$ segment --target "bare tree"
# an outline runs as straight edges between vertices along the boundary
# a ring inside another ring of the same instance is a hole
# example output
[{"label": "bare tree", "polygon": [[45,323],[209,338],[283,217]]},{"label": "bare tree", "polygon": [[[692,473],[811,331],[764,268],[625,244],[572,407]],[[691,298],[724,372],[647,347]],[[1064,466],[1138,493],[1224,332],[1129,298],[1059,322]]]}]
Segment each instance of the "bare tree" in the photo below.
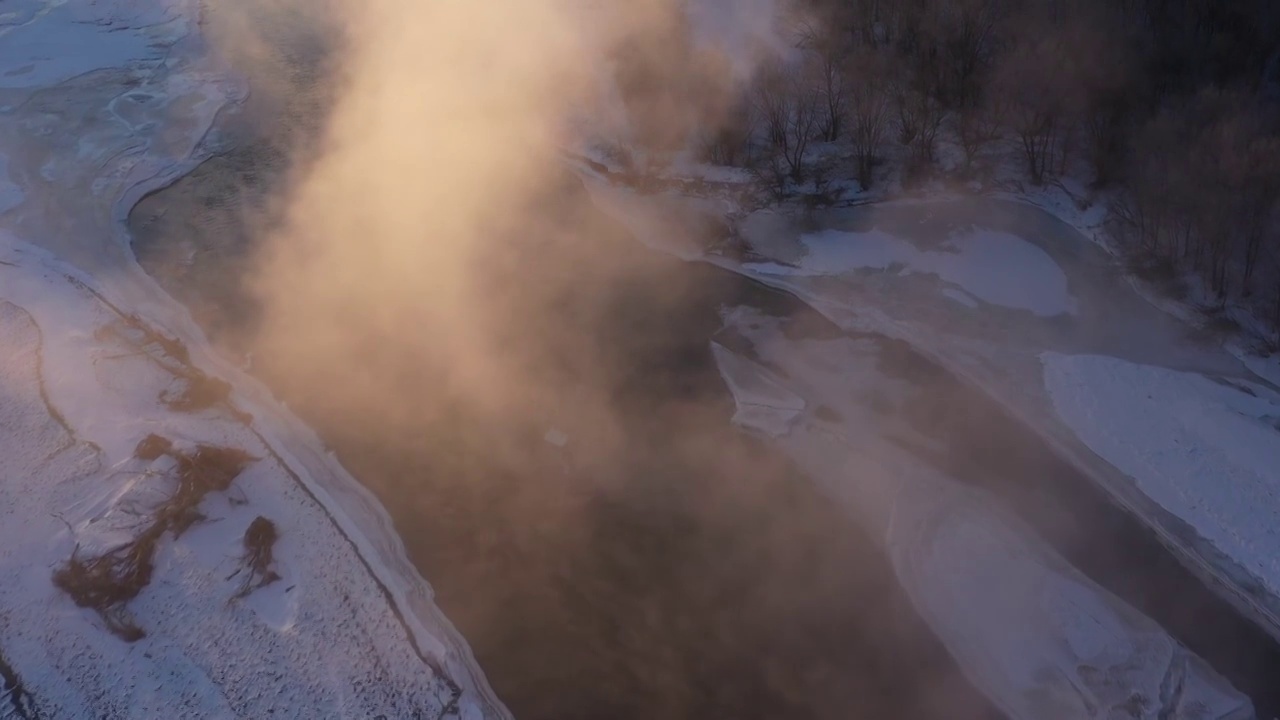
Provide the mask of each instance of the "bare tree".
[{"label": "bare tree", "polygon": [[1007,56],[993,90],[1007,99],[1010,129],[1019,141],[1030,180],[1035,185],[1040,185],[1059,168],[1059,152],[1069,129],[1068,115],[1078,89],[1069,67],[1070,57],[1061,37],[1037,30],[1052,26],[1046,17],[1040,16],[1025,21],[1023,26],[1030,35]]},{"label": "bare tree", "polygon": [[946,115],[945,110],[937,95],[914,84],[898,83],[894,93],[897,110],[897,124],[900,142],[910,150],[910,163],[914,170],[919,170],[934,161],[937,135]]},{"label": "bare tree", "polygon": [[1011,115],[1013,129],[1019,140],[1026,164],[1028,174],[1033,185],[1042,185],[1054,166],[1053,161],[1056,155],[1060,129],[1060,115],[1053,103],[1042,98],[1023,97],[1014,103]]},{"label": "bare tree", "polygon": [[[1169,104],[1141,130],[1129,167],[1121,217],[1142,250],[1174,263],[1177,268],[1198,272],[1222,304],[1232,296],[1247,297],[1255,293],[1256,271],[1270,244],[1276,241],[1276,216],[1280,209],[1280,141],[1256,113],[1254,101],[1238,93],[1209,90],[1188,101]],[[1280,284],[1280,276],[1266,279]]]},{"label": "bare tree", "polygon": [[890,125],[890,95],[888,86],[875,55],[868,54],[862,56],[852,67],[861,68],[860,72],[851,73],[855,76],[849,95],[850,133],[856,165],[858,182],[865,191],[872,186],[874,165],[881,152]]},{"label": "bare tree", "polygon": [[1115,205],[1124,232],[1137,248],[1152,256],[1177,261],[1185,260],[1191,254],[1194,207],[1196,200],[1195,188],[1187,181],[1192,165],[1191,160],[1184,152],[1191,141],[1191,135],[1182,113],[1168,108],[1145,126],[1132,160],[1126,168],[1126,191]]},{"label": "bare tree", "polygon": [[1007,119],[1005,104],[999,95],[993,93],[991,98],[974,103],[971,107],[960,110],[956,122],[956,134],[965,156],[965,168],[969,169],[983,150],[1000,139],[1003,133],[1003,125]]},{"label": "bare tree", "polygon": [[1000,40],[997,31],[1006,14],[1006,0],[955,0],[955,2],[935,4],[936,11],[942,15],[939,21],[946,60],[944,67],[949,69],[946,100],[952,101],[957,108],[968,108],[976,101],[984,76],[993,63]]},{"label": "bare tree", "polygon": [[1179,153],[1179,146],[1185,147],[1186,142],[1183,131],[1166,116],[1152,122],[1144,131],[1139,148],[1135,148],[1134,157],[1125,167],[1124,191],[1118,194],[1112,204],[1113,233],[1126,244],[1129,257],[1134,269],[1163,287],[1164,291],[1179,297],[1187,288],[1181,281],[1182,274],[1199,256],[1199,237],[1197,233],[1199,210],[1198,181],[1190,175],[1191,161]]},{"label": "bare tree", "polygon": [[787,177],[797,182],[803,182],[806,154],[818,128],[820,115],[820,92],[804,82],[799,67],[777,61],[762,71],[757,79],[754,91],[754,105],[766,132],[772,158],[780,158]]},{"label": "bare tree", "polygon": [[801,85],[795,89],[788,119],[786,141],[782,149],[783,156],[787,163],[791,178],[798,182],[804,181],[805,157],[809,146],[815,135],[819,120],[820,94],[809,87]]},{"label": "bare tree", "polygon": [[833,142],[843,135],[847,101],[846,94],[847,81],[845,67],[850,50],[849,39],[834,28],[819,28],[808,22],[800,29],[800,46],[808,55],[805,60],[806,74],[812,76],[809,80],[817,90],[821,98],[821,111],[818,123],[819,135],[824,142]]},{"label": "bare tree", "polygon": [[840,35],[849,47],[879,48],[891,45],[894,41],[900,24],[902,0],[816,0],[817,8],[808,8],[816,12],[818,23],[833,33]]},{"label": "bare tree", "polygon": [[[1246,230],[1244,241],[1242,292],[1247,296],[1253,293],[1252,281],[1265,247],[1280,244],[1280,224],[1276,216],[1279,209],[1277,202],[1277,191],[1280,180],[1275,169],[1278,165],[1272,164],[1266,178],[1266,186],[1247,200],[1247,204],[1245,216]],[[1280,161],[1280,156],[1274,149],[1268,154],[1273,163]],[[1280,274],[1271,279],[1280,285]]]},{"label": "bare tree", "polygon": [[[1243,295],[1248,295],[1263,243],[1274,226],[1280,180],[1280,140],[1269,134],[1265,123],[1254,110],[1252,103],[1239,93],[1209,91],[1197,99],[1201,112],[1212,116],[1211,124],[1204,128],[1190,153],[1199,163],[1206,201],[1203,205],[1202,235],[1208,239],[1209,279],[1213,290],[1223,297],[1232,287],[1232,280],[1239,269],[1238,290]],[[1192,121],[1204,121],[1202,116]]]},{"label": "bare tree", "polygon": [[782,147],[787,141],[788,116],[790,112],[790,96],[792,89],[788,87],[789,74],[781,62],[775,62],[763,68],[757,75],[752,90],[752,105],[763,127],[769,146],[774,149]]},{"label": "bare tree", "polygon": [[840,138],[844,130],[843,123],[846,113],[846,93],[845,78],[841,66],[841,58],[823,53],[819,58],[818,73],[823,110],[819,125],[823,141],[832,142]]},{"label": "bare tree", "polygon": [[1070,38],[1069,43],[1074,51],[1079,96],[1078,111],[1086,155],[1093,172],[1095,186],[1107,185],[1120,176],[1143,101],[1144,84],[1138,82],[1138,61],[1135,48],[1142,46],[1143,40],[1129,18],[1124,4],[1101,0],[1077,6],[1062,32]]},{"label": "bare tree", "polygon": [[1110,184],[1119,173],[1126,156],[1129,136],[1129,116],[1124,99],[1120,97],[1094,99],[1085,111],[1082,123],[1089,162],[1093,170],[1095,186],[1100,187]]}]

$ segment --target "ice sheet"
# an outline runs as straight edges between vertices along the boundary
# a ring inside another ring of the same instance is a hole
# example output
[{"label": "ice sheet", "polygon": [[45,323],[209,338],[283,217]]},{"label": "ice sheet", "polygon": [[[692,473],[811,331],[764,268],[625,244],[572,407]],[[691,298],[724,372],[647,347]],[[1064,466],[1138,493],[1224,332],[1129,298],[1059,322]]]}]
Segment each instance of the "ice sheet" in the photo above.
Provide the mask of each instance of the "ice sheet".
[{"label": "ice sheet", "polygon": [[1043,354],[1046,386],[1058,415],[1090,448],[1132,478],[1142,492],[1180,518],[1263,581],[1271,594],[1280,591],[1280,393],[1244,380],[1215,380],[1203,375],[1138,364],[1107,356]]},{"label": "ice sheet", "polygon": [[936,249],[922,249],[909,241],[883,231],[851,232],[829,230],[801,236],[800,240],[807,252],[797,261],[794,269],[779,270],[777,266],[748,264],[748,268],[770,273],[809,275],[837,275],[862,270],[898,271],[900,275],[918,273],[934,275],[984,302],[1008,308],[1025,310],[1047,317],[1073,312],[1076,304],[1068,289],[1066,274],[1046,252],[1025,240],[1008,233],[985,230],[955,233]]}]

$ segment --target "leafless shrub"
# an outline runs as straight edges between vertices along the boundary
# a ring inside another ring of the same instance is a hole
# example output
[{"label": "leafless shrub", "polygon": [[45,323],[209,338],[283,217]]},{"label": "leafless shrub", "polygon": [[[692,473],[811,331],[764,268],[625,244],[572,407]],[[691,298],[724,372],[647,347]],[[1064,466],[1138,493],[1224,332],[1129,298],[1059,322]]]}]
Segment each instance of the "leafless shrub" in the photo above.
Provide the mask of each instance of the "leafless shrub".
[{"label": "leafless shrub", "polygon": [[242,559],[245,566],[227,578],[228,580],[243,570],[248,570],[240,588],[233,597],[237,599],[245,597],[254,591],[278,581],[282,578],[272,567],[274,563],[274,547],[279,535],[275,525],[270,519],[258,515],[246,529],[243,540],[245,552]]},{"label": "leafless shrub", "polygon": [[822,28],[812,23],[805,23],[800,30],[800,47],[807,51],[806,73],[821,98],[817,127],[818,136],[825,142],[834,142],[844,135],[847,111],[848,90],[851,79],[846,67],[852,48],[849,38],[828,28]]},{"label": "leafless shrub", "polygon": [[851,65],[857,69],[850,73],[856,78],[851,86],[849,94],[850,131],[858,182],[865,191],[872,186],[874,166],[881,153],[888,132],[890,116],[890,93],[878,56],[869,53],[856,57]]},{"label": "leafless shrub", "polygon": [[939,130],[945,118],[945,111],[941,103],[935,95],[919,89],[908,83],[899,83],[895,89],[895,101],[897,109],[897,125],[900,143],[908,149],[908,171],[912,174],[922,173],[935,159],[936,141]]},{"label": "leafless shrub", "polygon": [[820,96],[816,90],[802,81],[803,76],[798,67],[778,61],[765,68],[758,76],[753,91],[754,105],[761,120],[773,158],[766,161],[766,165],[773,166],[777,157],[785,168],[785,176],[796,182],[803,182],[806,165],[806,154],[815,136],[819,121]]},{"label": "leafless shrub", "polygon": [[965,166],[968,170],[985,149],[1002,138],[1007,117],[1005,106],[1001,99],[997,96],[978,102],[970,107],[959,112],[956,122],[956,135],[965,157]]}]

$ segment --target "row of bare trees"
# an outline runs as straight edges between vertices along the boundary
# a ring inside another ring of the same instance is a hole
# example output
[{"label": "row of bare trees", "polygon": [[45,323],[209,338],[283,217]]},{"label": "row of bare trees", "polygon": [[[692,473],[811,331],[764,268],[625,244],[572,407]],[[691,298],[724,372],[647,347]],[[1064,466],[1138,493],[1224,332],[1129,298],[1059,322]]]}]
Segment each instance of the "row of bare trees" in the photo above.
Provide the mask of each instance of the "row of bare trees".
[{"label": "row of bare trees", "polygon": [[1209,88],[1189,99],[1169,103],[1143,126],[1125,173],[1125,190],[1116,209],[1117,227],[1145,255],[1198,273],[1218,300],[1258,298],[1271,305],[1277,321],[1280,315],[1280,139],[1252,98],[1240,91]]},{"label": "row of bare trees", "polygon": [[910,171],[925,171],[935,162],[938,143],[949,118],[962,116],[965,152],[970,161],[995,138],[995,113],[982,100],[982,81],[993,67],[1001,41],[996,31],[1005,15],[1004,0],[956,0],[947,3],[928,0],[905,0],[893,3],[874,0],[845,0],[825,7],[817,0],[808,0],[795,35],[794,52],[764,65],[747,92],[748,101],[704,134],[704,148],[710,159],[751,158],[774,169],[782,180],[804,182],[808,152],[814,142],[847,142],[851,146],[858,182],[869,188],[892,140],[901,146]]},{"label": "row of bare trees", "polygon": [[967,172],[994,148],[1016,153],[1030,184],[1043,185],[1071,171],[1116,194],[1115,227],[1140,257],[1157,258],[1181,271],[1198,273],[1218,301],[1267,302],[1280,334],[1280,111],[1264,99],[1280,80],[1280,4],[1263,0],[1178,0],[800,0],[806,22],[800,25],[792,57],[769,67],[752,89],[747,105],[761,121],[760,134],[738,134],[738,142],[757,141],[754,157],[772,158],[792,181],[805,178],[806,151],[814,141],[845,143],[859,184],[871,187],[888,156],[902,163],[907,176],[931,171],[942,137],[961,150]]},{"label": "row of bare trees", "polygon": [[1280,4],[1271,0],[848,0],[787,0],[796,22],[791,50],[758,70],[751,85],[721,98],[717,65],[677,47],[650,48],[630,86],[642,90],[636,110],[668,145],[679,145],[691,124],[707,158],[716,163],[755,167],[780,189],[802,186],[816,174],[811,166],[815,145],[833,143],[864,190],[893,169],[908,179],[933,172],[943,142],[961,151],[964,173],[978,173],[1013,153],[1031,185],[1049,184],[1064,174],[1083,176],[1117,196],[1116,228],[1140,255],[1166,261],[1181,271],[1197,272],[1219,300],[1274,298],[1275,325],[1280,332],[1280,202],[1280,120],[1275,101],[1266,102],[1267,92],[1280,95]]}]

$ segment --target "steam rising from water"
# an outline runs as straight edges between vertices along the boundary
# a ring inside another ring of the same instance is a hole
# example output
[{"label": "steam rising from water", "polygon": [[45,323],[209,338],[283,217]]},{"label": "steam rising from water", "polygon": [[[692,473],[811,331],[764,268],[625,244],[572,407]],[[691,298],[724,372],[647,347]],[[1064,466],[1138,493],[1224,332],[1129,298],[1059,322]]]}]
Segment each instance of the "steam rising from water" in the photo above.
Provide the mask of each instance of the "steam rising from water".
[{"label": "steam rising from water", "polygon": [[[268,12],[268,23],[316,21],[332,77],[315,104],[326,109],[322,131],[301,134],[295,175],[285,183],[252,275],[263,316],[252,338],[257,370],[343,453],[342,459],[387,502],[410,548],[430,543],[424,574],[439,580],[442,604],[466,635],[501,692],[526,717],[802,717],[845,717],[874,702],[863,687],[924,706],[965,705],[954,717],[981,717],[986,705],[951,687],[959,678],[944,664],[903,673],[871,668],[867,682],[848,679],[850,648],[876,643],[861,628],[863,610],[891,604],[887,567],[845,535],[833,512],[790,485],[786,463],[733,433],[709,358],[708,336],[718,328],[707,274],[670,271],[669,261],[637,250],[592,204],[560,156],[583,143],[575,128],[679,149],[697,121],[725,112],[734,91],[776,46],[774,9],[764,1],[708,4],[690,18],[679,0],[488,2],[457,0],[342,2],[318,20],[283,1]],[[261,24],[232,17],[221,25],[222,47],[268,77],[255,88],[289,96],[297,63],[256,33]],[[619,388],[665,395],[664,363],[694,389],[654,410]],[[920,629],[885,630],[907,657],[944,657]],[[570,442],[564,472],[541,437],[550,426],[567,432]],[[624,78],[625,112],[613,106],[616,76]],[[919,699],[903,688],[917,683],[934,689]]]},{"label": "steam rising from water", "polygon": [[[623,655],[627,673],[656,673],[634,696],[661,687],[670,697],[650,699],[693,708],[690,676],[719,683],[718,668],[693,667],[715,653],[678,657],[680,651],[645,637],[676,628],[686,646],[720,644],[741,675],[802,706],[847,718],[858,697],[806,698],[805,686],[858,694],[851,681],[795,680],[830,658],[804,646],[802,615],[825,637],[849,614],[880,618],[879,605],[894,606],[867,558],[833,546],[843,538],[812,506],[779,504],[779,468],[726,442],[728,410],[702,398],[658,420],[643,420],[616,396],[626,374],[644,377],[652,370],[626,352],[674,358],[678,332],[645,320],[695,314],[697,284],[639,253],[617,253],[617,228],[597,213],[561,159],[562,149],[582,146],[585,132],[673,151],[685,146],[695,123],[725,114],[758,63],[785,49],[773,0],[698,0],[688,15],[682,0],[485,2],[476,0],[245,0],[248,12],[222,4],[214,32],[220,46],[250,73],[255,92],[290,106],[305,89],[321,129],[297,134],[295,175],[281,188],[252,276],[264,317],[248,342],[272,385],[331,441],[342,436],[376,436],[380,442],[336,444],[348,464],[387,501],[407,537],[417,520],[443,527],[427,542],[484,546],[490,533],[507,532],[498,550],[519,546],[519,562],[491,562],[480,550],[458,555],[503,569],[459,584],[467,596],[448,608],[474,646],[501,648],[482,659],[493,676],[535,685],[556,658],[508,659],[526,645],[536,655],[563,638],[565,646],[611,643],[611,658],[579,651],[556,687],[604,697],[591,710],[622,701],[607,663]],[[681,539],[632,550],[618,525],[635,518],[530,496],[589,494],[611,480],[652,504],[662,538],[681,535],[679,502],[700,505],[692,514],[747,548],[714,546],[707,563],[690,562]],[[977,717],[983,713],[947,665],[898,673],[886,672],[938,716]],[[576,473],[547,477],[542,433],[551,426],[568,432]],[[596,627],[546,587],[566,573],[575,597],[615,603]],[[277,37],[293,31],[315,35],[315,57],[283,53]],[[485,487],[453,520],[441,485]],[[726,490],[680,497],[680,483],[699,473]],[[643,583],[693,586],[673,608]],[[557,696],[542,717],[597,717],[566,709],[578,698]],[[494,642],[485,637],[515,612],[533,618]],[[885,632],[894,644],[875,657],[914,657],[899,633]],[[803,611],[813,589],[840,610]],[[687,622],[700,591],[712,623]],[[823,563],[784,554],[817,547]],[[306,76],[317,60],[326,68],[318,88]],[[654,313],[627,313],[627,303],[664,307]],[[531,624],[546,625],[540,644],[525,637]],[[733,562],[765,583],[741,582]],[[847,673],[861,658],[820,672]],[[567,622],[540,622],[554,612],[572,615]],[[447,452],[479,460],[436,461]],[[787,674],[787,646],[800,658]],[[784,717],[761,703],[760,717]],[[692,345],[705,350],[707,328]],[[840,635],[842,649],[858,642]]]},{"label": "steam rising from water", "polygon": [[[609,104],[601,89],[620,55],[637,78],[632,106],[642,108],[645,126],[675,146],[686,140],[694,112],[716,112],[731,83],[744,74],[753,38],[772,22],[772,9],[758,3],[704,9],[701,26],[708,27],[706,10],[720,12],[721,27],[743,27],[717,37],[736,53],[736,72],[702,80],[695,93],[672,97],[669,88],[696,71],[685,42],[691,31],[684,7],[676,0],[597,4],[575,0],[506,3],[377,0],[336,5],[330,25],[345,28],[336,58],[332,113],[316,147],[302,150],[314,159],[294,178],[283,199],[283,219],[268,241],[253,284],[266,309],[257,348],[289,382],[323,397],[328,412],[385,422],[418,409],[408,390],[424,377],[442,378],[451,400],[497,421],[532,407],[564,406],[567,388],[530,374],[548,344],[557,343],[556,353],[590,358],[597,349],[543,326],[509,318],[511,297],[530,295],[548,303],[558,290],[552,285],[588,282],[594,268],[509,267],[495,277],[494,264],[538,263],[537,239],[553,233],[560,242],[593,243],[586,199],[567,182],[559,152],[580,142],[568,128],[581,126],[582,114]],[[589,396],[598,383],[589,377],[574,377],[574,385]],[[596,416],[606,410],[589,402],[575,410]],[[599,428],[608,419],[594,416],[587,423]]]}]

